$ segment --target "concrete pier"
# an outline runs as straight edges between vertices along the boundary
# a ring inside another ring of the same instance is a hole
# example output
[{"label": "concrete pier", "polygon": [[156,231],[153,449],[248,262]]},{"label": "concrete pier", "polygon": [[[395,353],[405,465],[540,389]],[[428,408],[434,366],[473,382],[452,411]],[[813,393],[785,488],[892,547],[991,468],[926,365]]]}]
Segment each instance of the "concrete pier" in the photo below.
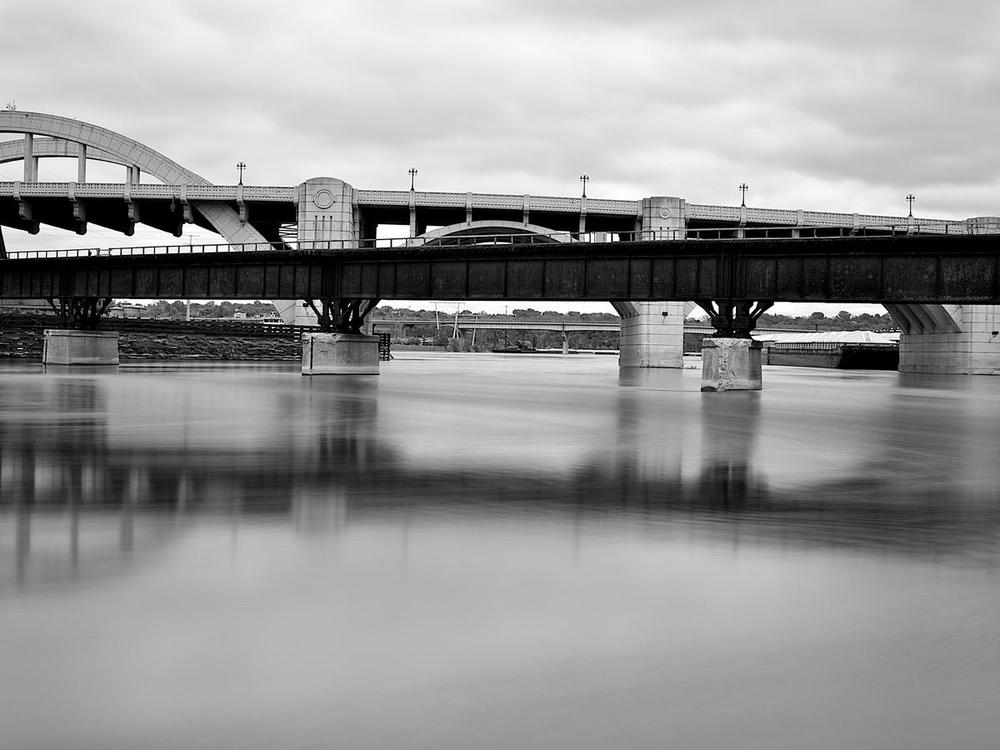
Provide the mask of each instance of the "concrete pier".
[{"label": "concrete pier", "polygon": [[[683,323],[689,308],[682,302],[636,302],[614,306],[622,317],[619,362],[621,367],[683,368]],[[642,199],[637,227],[637,237],[641,239],[682,239],[685,235],[686,217],[685,199],[669,196],[655,196]]]},{"label": "concrete pier", "polygon": [[118,332],[109,332],[85,331],[66,329],[45,329],[44,334],[42,363],[46,365],[119,365]]},{"label": "concrete pier", "polygon": [[344,374],[365,375],[379,375],[379,362],[378,337],[359,334],[337,333],[316,333],[303,335],[302,364],[302,375],[340,375]]},{"label": "concrete pier", "polygon": [[744,338],[704,338],[702,345],[703,369],[701,391],[761,390],[762,386],[761,350],[762,346],[761,342]]}]

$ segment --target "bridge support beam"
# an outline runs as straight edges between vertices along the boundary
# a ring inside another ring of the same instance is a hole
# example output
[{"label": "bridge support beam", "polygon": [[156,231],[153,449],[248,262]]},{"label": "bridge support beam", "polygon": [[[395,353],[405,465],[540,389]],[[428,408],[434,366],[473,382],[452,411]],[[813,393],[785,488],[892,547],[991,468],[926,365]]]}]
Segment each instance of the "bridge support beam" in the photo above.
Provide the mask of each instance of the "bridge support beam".
[{"label": "bridge support beam", "polygon": [[[668,368],[683,368],[683,324],[687,310],[684,302],[631,302],[614,306],[622,316],[619,367]],[[642,199],[637,231],[640,239],[684,238],[686,203],[682,198],[661,196]]]}]

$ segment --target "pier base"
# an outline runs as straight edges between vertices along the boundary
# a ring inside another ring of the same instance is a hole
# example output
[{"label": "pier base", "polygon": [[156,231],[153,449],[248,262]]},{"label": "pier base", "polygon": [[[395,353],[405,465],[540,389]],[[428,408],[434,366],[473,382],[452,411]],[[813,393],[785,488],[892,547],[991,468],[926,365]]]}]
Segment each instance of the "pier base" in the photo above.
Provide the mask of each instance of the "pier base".
[{"label": "pier base", "polygon": [[378,337],[359,334],[335,333],[317,333],[303,335],[302,375],[349,374],[379,374],[379,360]]},{"label": "pier base", "polygon": [[119,336],[117,332],[70,330],[72,329],[44,329],[42,363],[46,365],[119,365]]},{"label": "pier base", "polygon": [[705,338],[702,343],[702,352],[703,366],[701,391],[758,390],[762,389],[761,342],[744,338]]}]

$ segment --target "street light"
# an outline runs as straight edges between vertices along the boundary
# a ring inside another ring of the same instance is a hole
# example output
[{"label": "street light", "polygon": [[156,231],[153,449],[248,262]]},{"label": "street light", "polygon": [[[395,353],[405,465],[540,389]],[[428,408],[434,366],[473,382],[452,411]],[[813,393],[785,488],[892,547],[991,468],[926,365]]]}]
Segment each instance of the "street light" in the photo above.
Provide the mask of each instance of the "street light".
[{"label": "street light", "polygon": [[579,178],[583,184],[582,197],[586,199],[586,185],[590,178],[585,172]]},{"label": "street light", "polygon": [[915,199],[915,196],[911,193],[906,196],[909,207],[909,213],[908,215],[911,219],[913,216],[912,206]]},{"label": "street light", "polygon": [[746,207],[745,200],[745,196],[746,192],[750,187],[745,183],[741,183],[739,187],[741,194],[741,207]]},{"label": "street light", "polygon": [[236,166],[239,172],[239,185],[243,185],[243,173],[246,167],[245,162],[239,161]]},{"label": "street light", "polygon": [[410,190],[413,191],[414,189],[414,180],[415,176],[419,171],[415,168],[411,167],[408,171],[411,178],[411,183]]}]

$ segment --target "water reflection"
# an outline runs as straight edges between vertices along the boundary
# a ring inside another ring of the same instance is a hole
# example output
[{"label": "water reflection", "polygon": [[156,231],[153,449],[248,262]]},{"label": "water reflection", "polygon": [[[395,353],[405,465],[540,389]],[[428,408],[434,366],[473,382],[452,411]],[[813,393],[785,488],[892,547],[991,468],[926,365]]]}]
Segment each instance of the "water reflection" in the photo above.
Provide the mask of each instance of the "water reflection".
[{"label": "water reflection", "polygon": [[0,656],[12,694],[0,707],[5,742],[17,748],[348,747],[787,747],[954,747],[995,745],[993,696],[1000,663],[996,645],[1000,461],[993,433],[1000,411],[998,381],[961,390],[903,380],[893,374],[768,370],[766,391],[755,394],[700,394],[697,371],[622,374],[605,359],[537,358],[519,361],[470,356],[395,361],[377,378],[303,379],[294,368],[178,367],[57,375],[10,369],[0,381]]},{"label": "water reflection", "polygon": [[[245,371],[208,370],[205,378],[187,371],[167,377],[128,375],[7,378],[0,403],[0,506],[13,523],[13,575],[18,589],[78,575],[117,572],[137,547],[155,551],[205,513],[237,524],[244,515],[283,519],[302,532],[342,529],[347,524],[450,513],[456,517],[552,516],[604,523],[611,517],[650,529],[683,522],[700,534],[804,545],[842,545],[911,554],[968,556],[995,561],[997,449],[991,438],[998,397],[996,388],[979,386],[974,398],[932,380],[867,383],[872,391],[858,409],[795,392],[802,382],[786,385],[786,393],[737,393],[691,398],[680,371],[632,371],[598,399],[586,388],[540,407],[529,394],[484,393],[476,383],[449,387],[433,402],[433,382],[380,390],[379,378],[289,379],[284,371],[263,378]],[[536,411],[512,418],[513,429],[539,433],[527,454],[507,437],[510,399],[521,399]],[[576,419],[590,432],[581,442]]]}]

